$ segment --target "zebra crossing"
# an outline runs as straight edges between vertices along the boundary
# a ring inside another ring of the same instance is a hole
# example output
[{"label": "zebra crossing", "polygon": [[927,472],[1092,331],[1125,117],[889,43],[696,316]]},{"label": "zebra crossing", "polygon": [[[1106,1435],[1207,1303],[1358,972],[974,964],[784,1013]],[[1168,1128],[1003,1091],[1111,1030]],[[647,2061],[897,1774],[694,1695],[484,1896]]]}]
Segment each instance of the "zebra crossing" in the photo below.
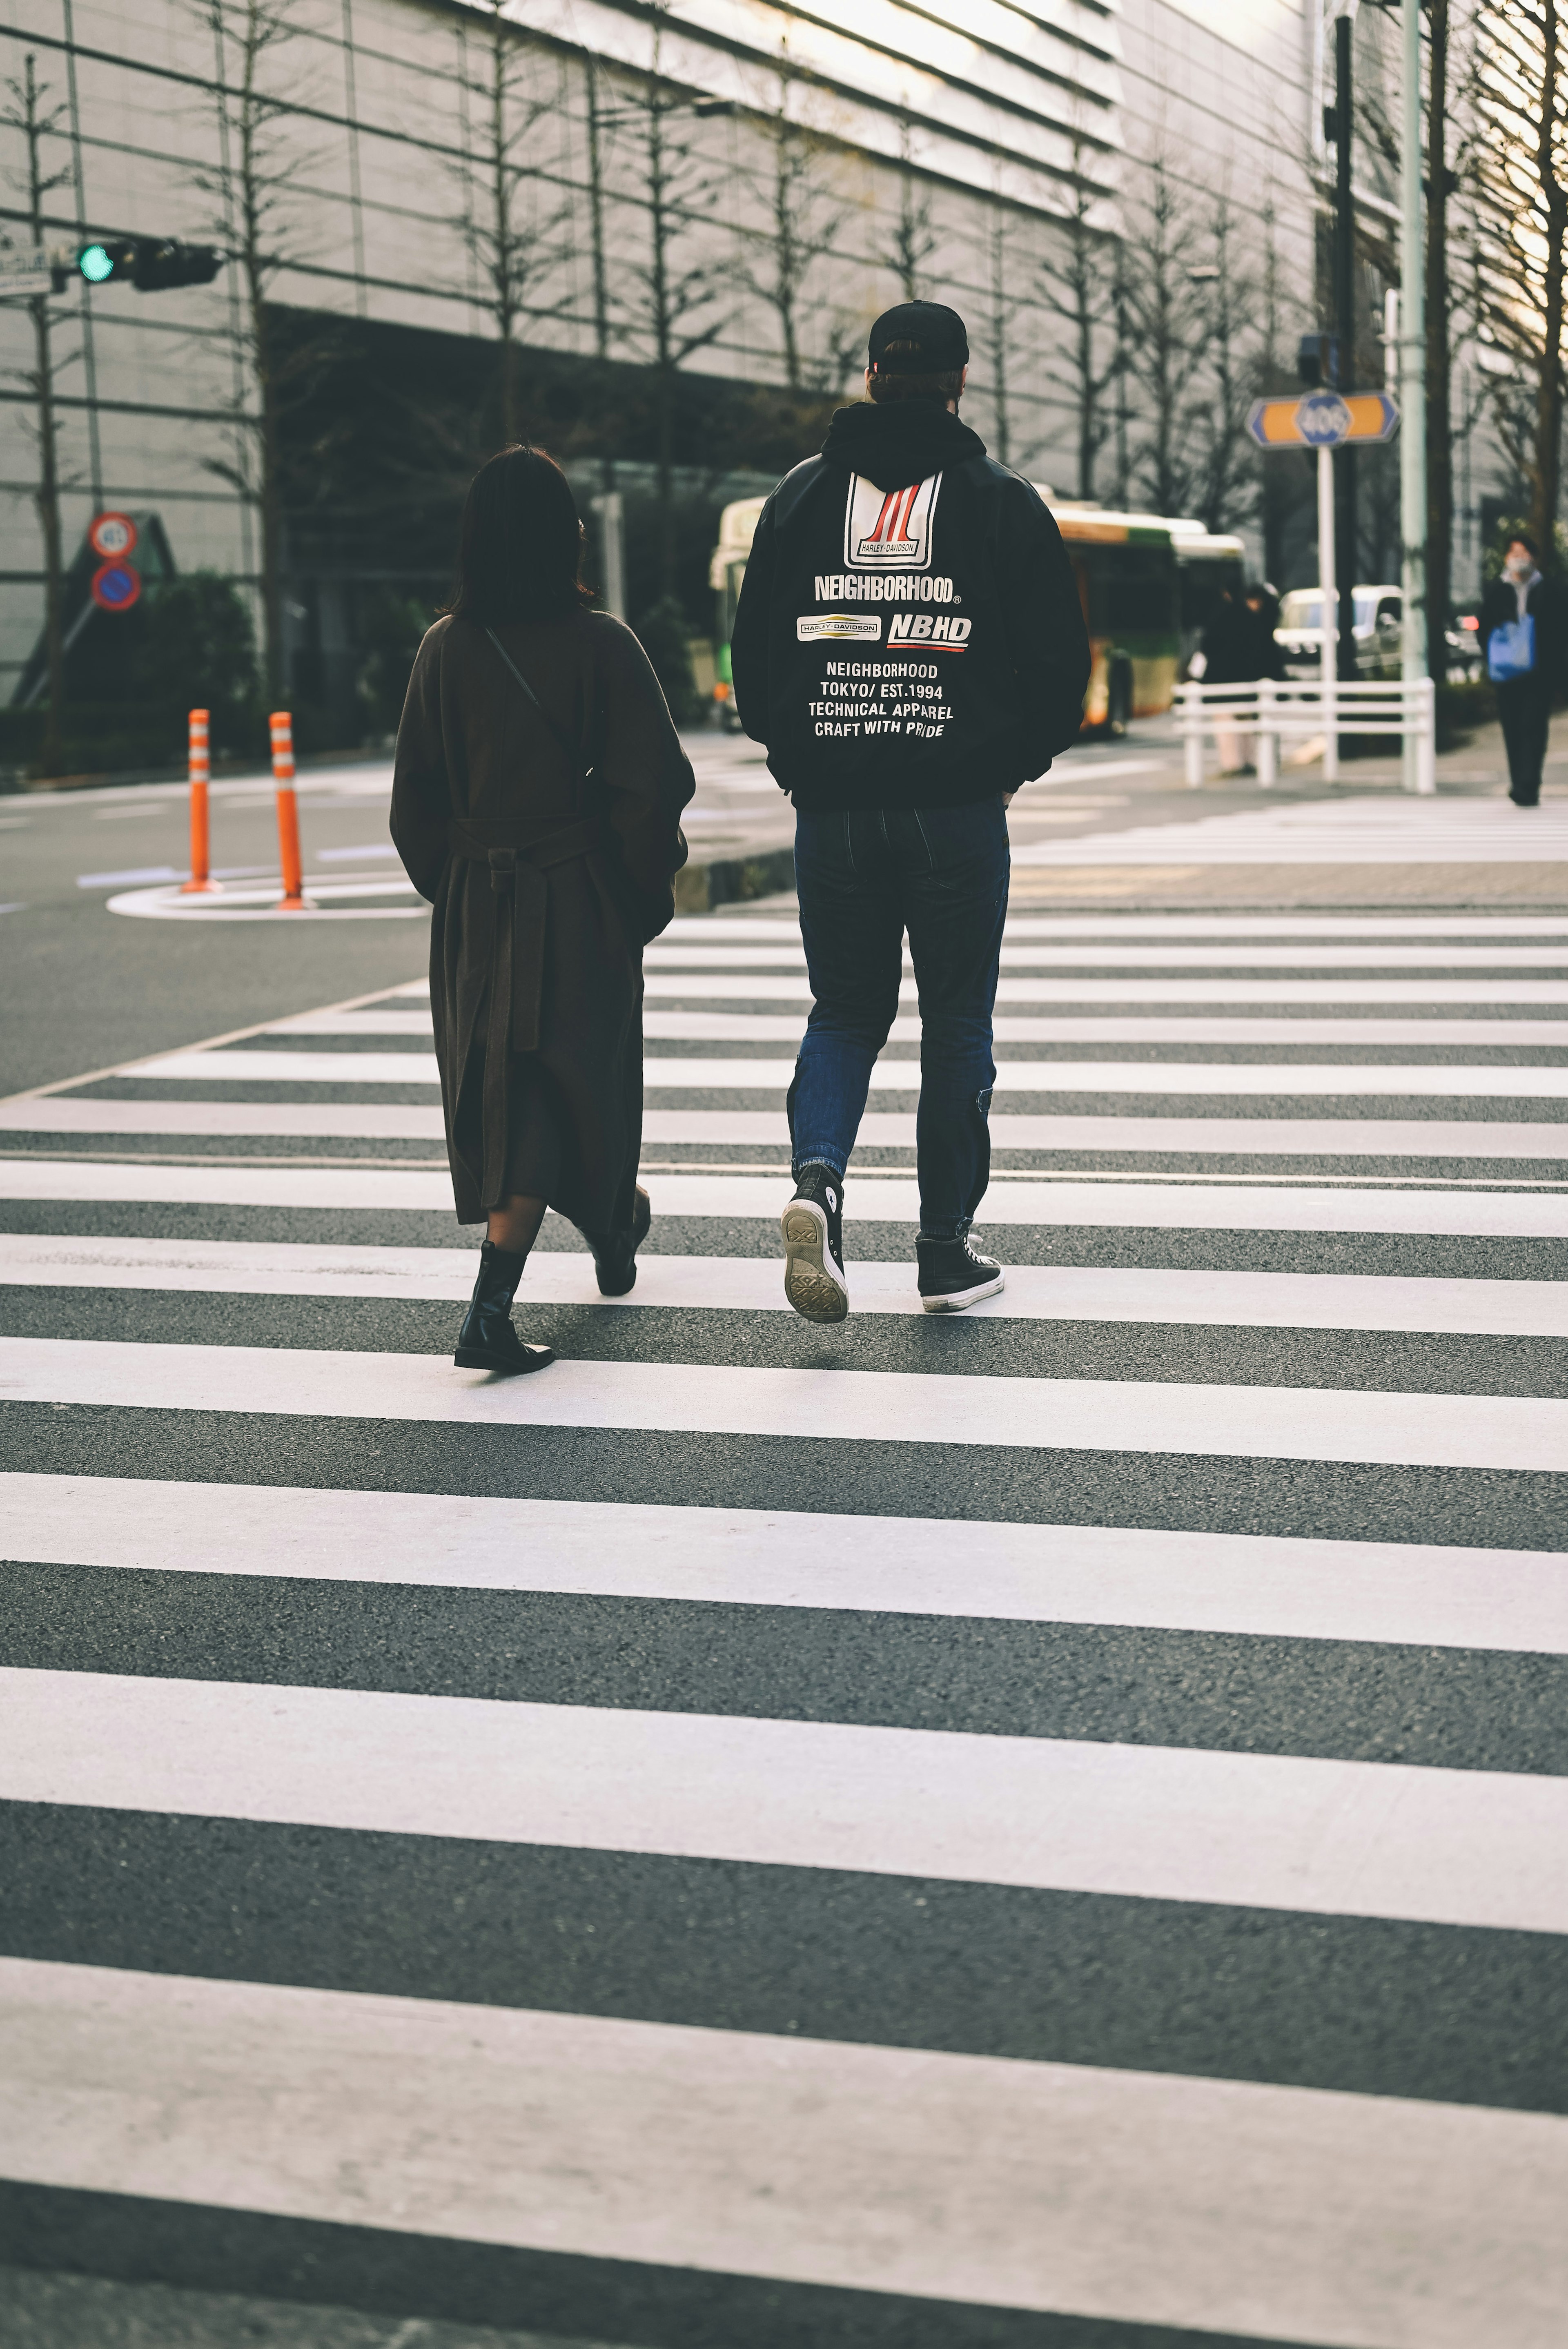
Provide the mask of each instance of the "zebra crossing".
[{"label": "zebra crossing", "polygon": [[648,955],[645,1174],[655,1218],[635,1290],[606,1303],[578,1235],[548,1221],[515,1315],[561,1357],[540,1379],[491,1384],[449,1364],[473,1239],[453,1226],[423,981],[0,1103],[0,2236],[42,2263],[644,2349],[1556,2349],[1568,2301],[1568,916],[1015,915],[1005,944],[988,1235],[1008,1287],[958,1321],[923,1317],[913,1278],[917,1007],[907,990],[845,1191],[851,1319],[826,1333],[784,1309],[776,1247],[804,968],[789,907],[677,920]]}]

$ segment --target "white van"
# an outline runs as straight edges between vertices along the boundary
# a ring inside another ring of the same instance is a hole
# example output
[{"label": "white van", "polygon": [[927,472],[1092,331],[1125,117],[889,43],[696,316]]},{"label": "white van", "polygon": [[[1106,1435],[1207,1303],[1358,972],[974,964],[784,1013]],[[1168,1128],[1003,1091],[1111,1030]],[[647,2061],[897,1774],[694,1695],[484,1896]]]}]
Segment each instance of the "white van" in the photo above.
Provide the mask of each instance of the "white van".
[{"label": "white van", "polygon": [[[1357,586],[1353,591],[1354,625],[1358,674],[1367,678],[1394,678],[1399,677],[1402,654],[1402,595],[1398,585]],[[1311,678],[1321,674],[1323,630],[1323,599],[1318,588],[1292,590],[1282,598],[1279,624],[1274,632],[1291,677]]]}]

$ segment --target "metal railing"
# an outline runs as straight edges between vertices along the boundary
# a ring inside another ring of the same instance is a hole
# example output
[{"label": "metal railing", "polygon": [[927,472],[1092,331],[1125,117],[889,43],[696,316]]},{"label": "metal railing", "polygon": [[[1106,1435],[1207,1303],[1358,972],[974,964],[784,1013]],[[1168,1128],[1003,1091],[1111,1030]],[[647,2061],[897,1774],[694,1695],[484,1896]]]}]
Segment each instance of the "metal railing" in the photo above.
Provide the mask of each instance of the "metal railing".
[{"label": "metal railing", "polygon": [[1435,793],[1435,685],[1429,676],[1408,680],[1261,680],[1254,684],[1191,682],[1176,688],[1176,724],[1185,744],[1186,783],[1194,789],[1203,785],[1205,739],[1223,735],[1257,737],[1257,781],[1264,788],[1277,781],[1281,740],[1323,740],[1325,779],[1337,777],[1339,735],[1407,737],[1415,746],[1415,791],[1423,795]]}]

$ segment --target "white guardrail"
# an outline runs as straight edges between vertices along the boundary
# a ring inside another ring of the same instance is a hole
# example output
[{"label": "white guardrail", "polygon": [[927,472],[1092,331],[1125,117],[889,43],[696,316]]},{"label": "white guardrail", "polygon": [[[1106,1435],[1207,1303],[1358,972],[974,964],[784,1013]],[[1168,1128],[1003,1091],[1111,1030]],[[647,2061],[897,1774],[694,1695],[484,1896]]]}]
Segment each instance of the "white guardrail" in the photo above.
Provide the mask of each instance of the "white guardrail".
[{"label": "white guardrail", "polygon": [[1205,739],[1223,735],[1256,738],[1255,767],[1260,786],[1277,782],[1281,740],[1322,740],[1326,778],[1336,776],[1338,735],[1408,737],[1415,746],[1414,789],[1423,795],[1435,793],[1435,684],[1428,678],[1386,680],[1260,680],[1256,685],[1191,682],[1175,688],[1176,724],[1185,744],[1186,783],[1194,789],[1203,785]]}]

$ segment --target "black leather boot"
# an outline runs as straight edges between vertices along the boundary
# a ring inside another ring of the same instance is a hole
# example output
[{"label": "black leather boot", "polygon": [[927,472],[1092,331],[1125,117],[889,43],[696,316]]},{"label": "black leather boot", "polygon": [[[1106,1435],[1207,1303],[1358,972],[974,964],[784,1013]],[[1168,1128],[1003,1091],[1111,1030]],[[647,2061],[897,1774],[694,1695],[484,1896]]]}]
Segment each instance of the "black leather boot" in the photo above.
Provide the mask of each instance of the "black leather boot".
[{"label": "black leather boot", "polygon": [[555,1359],[553,1349],[548,1345],[525,1343],[517,1337],[510,1319],[511,1304],[526,1262],[526,1255],[504,1251],[487,1239],[481,1246],[480,1268],[470,1302],[461,1326],[454,1359],[455,1366],[507,1375],[524,1374],[543,1369]]},{"label": "black leather boot", "polygon": [[651,1202],[645,1190],[636,1187],[633,1226],[630,1231],[607,1235],[583,1234],[593,1254],[598,1286],[602,1296],[618,1298],[630,1292],[636,1279],[635,1252],[648,1234],[651,1223]]}]

